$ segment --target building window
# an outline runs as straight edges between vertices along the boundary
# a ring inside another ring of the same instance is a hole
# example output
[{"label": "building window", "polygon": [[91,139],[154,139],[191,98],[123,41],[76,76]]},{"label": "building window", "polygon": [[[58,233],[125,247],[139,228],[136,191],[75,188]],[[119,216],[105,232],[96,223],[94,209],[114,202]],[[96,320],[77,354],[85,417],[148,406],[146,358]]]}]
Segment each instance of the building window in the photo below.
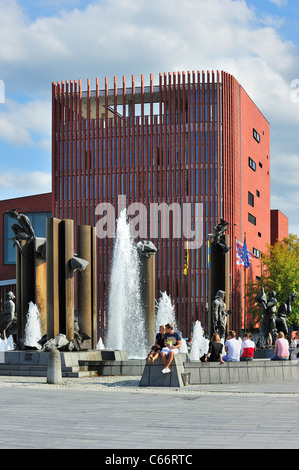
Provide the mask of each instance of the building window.
[{"label": "building window", "polygon": [[256,225],[256,216],[255,218],[252,214],[248,213],[248,221],[254,225]]},{"label": "building window", "polygon": [[253,130],[253,136],[255,140],[259,143],[260,143],[260,136],[258,132],[254,129]]},{"label": "building window", "polygon": [[248,204],[253,207],[254,207],[254,195],[250,192],[248,192]]},{"label": "building window", "polygon": [[259,190],[256,190],[256,196],[259,197],[260,197],[260,193]]},{"label": "building window", "polygon": [[[3,246],[4,250],[3,257],[5,265],[12,265],[16,263],[16,249],[13,245],[13,240],[14,233],[11,227],[14,224],[18,222],[5,213],[3,216],[4,217],[3,234]],[[30,220],[36,236],[37,237],[46,238],[46,218],[51,217],[51,212],[37,212],[35,213],[24,213]]]},{"label": "building window", "polygon": [[259,233],[258,231],[258,236],[261,237],[262,236],[260,231]]},{"label": "building window", "polygon": [[260,258],[260,251],[258,249],[254,248],[253,249],[253,253],[256,258]]},{"label": "building window", "polygon": [[261,162],[259,162],[259,167],[262,168],[263,166]]},{"label": "building window", "polygon": [[256,164],[254,160],[253,160],[250,156],[248,161],[249,163],[249,167],[254,171],[256,171]]}]

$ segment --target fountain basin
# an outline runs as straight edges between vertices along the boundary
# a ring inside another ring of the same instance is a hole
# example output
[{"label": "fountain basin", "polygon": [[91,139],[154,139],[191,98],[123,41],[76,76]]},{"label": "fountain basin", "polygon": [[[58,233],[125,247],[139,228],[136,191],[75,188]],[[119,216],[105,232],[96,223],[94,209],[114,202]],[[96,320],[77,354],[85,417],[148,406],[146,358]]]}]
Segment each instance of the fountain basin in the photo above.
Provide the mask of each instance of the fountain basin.
[{"label": "fountain basin", "polygon": [[[47,377],[48,358],[50,353],[46,352],[23,350],[21,351],[16,350],[10,351],[1,352],[0,359],[0,375],[21,376]],[[84,360],[101,360],[102,356],[102,351],[94,350],[89,351],[69,352],[60,352],[61,357],[62,375],[64,377],[71,377],[94,376],[96,372],[89,370],[81,365],[80,365],[79,361]]]}]

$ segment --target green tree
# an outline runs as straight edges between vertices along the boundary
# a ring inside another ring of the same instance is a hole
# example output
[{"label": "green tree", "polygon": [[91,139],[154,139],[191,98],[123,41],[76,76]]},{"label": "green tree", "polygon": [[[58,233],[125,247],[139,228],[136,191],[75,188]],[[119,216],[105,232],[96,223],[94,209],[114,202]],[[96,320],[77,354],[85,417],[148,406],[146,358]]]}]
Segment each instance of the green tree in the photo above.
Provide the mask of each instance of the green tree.
[{"label": "green tree", "polygon": [[267,251],[261,254],[261,260],[263,268],[262,278],[259,282],[255,281],[250,282],[247,286],[248,310],[252,323],[261,319],[261,311],[256,302],[255,297],[260,294],[261,285],[263,286],[267,295],[271,291],[275,291],[279,306],[281,302],[285,301],[294,290],[298,296],[292,307],[292,313],[288,318],[289,324],[299,324],[299,239],[295,234],[290,234],[289,237],[285,237],[282,241],[278,241],[273,245],[267,245]]}]

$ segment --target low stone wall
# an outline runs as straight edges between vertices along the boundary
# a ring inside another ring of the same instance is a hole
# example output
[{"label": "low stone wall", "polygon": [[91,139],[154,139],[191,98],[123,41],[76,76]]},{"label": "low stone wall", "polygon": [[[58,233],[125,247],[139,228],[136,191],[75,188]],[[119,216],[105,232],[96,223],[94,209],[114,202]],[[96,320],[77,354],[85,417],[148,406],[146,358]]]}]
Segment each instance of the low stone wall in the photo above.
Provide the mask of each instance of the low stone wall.
[{"label": "low stone wall", "polygon": [[[47,377],[47,370],[48,366],[49,352],[42,352],[26,350],[18,351],[11,351],[1,352],[0,357],[0,375]],[[80,366],[80,361],[87,360],[95,361],[103,359],[101,351],[95,350],[90,351],[68,352],[60,352],[61,359],[62,377],[75,377],[96,375],[85,368]]]},{"label": "low stone wall", "polygon": [[127,375],[134,376],[142,376],[146,364],[145,360],[137,359],[132,359],[130,360],[80,360],[79,363],[80,366],[85,367],[90,371],[94,371],[98,376],[123,376]]},{"label": "low stone wall", "polygon": [[196,385],[200,384],[239,383],[276,382],[299,380],[299,361],[272,361],[268,359],[255,359],[252,361],[228,362],[224,364],[208,362],[204,363],[200,361],[192,361],[184,363],[185,371],[189,376],[189,385]]},{"label": "low stone wall", "polygon": [[141,381],[140,379],[139,387],[145,387],[149,386],[158,387],[180,387],[184,386],[184,381],[185,371],[184,362],[186,359],[186,354],[178,353],[180,354],[175,355],[171,364],[170,367],[171,372],[167,374],[163,374],[162,371],[165,367],[160,356],[153,364],[146,364],[146,365],[143,371]]}]

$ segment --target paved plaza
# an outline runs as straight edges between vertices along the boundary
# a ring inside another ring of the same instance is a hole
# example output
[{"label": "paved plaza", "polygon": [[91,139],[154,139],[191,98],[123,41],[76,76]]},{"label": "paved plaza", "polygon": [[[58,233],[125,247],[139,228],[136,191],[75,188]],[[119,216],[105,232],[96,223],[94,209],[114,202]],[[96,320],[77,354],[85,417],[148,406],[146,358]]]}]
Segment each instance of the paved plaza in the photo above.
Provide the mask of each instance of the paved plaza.
[{"label": "paved plaza", "polygon": [[118,455],[113,450],[134,450],[134,455],[143,449],[171,450],[171,455],[188,455],[197,449],[297,449],[299,445],[299,383],[197,385],[180,388],[138,388],[140,377],[103,377],[63,379],[63,385],[48,385],[45,378],[1,376],[0,381],[0,397],[1,416],[0,449],[106,449],[100,455]]}]

